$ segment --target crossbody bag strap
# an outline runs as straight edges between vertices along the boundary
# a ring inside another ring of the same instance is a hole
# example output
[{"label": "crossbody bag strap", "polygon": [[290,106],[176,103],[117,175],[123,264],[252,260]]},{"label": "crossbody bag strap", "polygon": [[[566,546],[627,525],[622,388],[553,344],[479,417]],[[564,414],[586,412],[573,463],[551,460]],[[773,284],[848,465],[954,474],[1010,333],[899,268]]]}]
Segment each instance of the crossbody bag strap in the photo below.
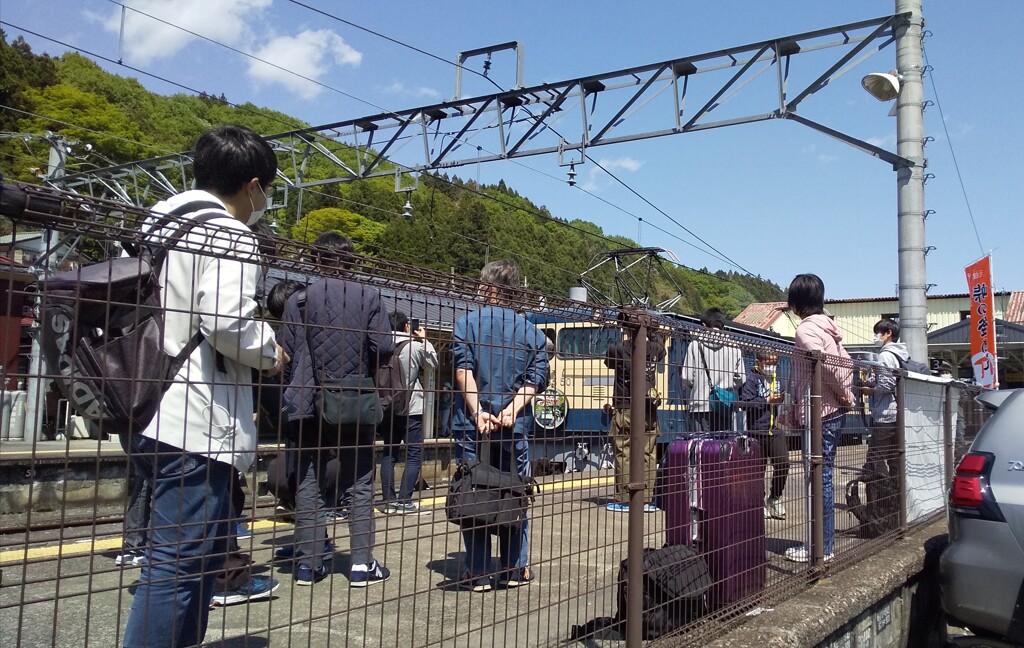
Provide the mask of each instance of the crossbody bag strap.
[{"label": "crossbody bag strap", "polygon": [[715,386],[715,384],[711,377],[708,364],[705,356],[703,348],[699,341],[695,342],[698,346],[698,351],[704,366],[704,369],[709,381],[709,390]]}]

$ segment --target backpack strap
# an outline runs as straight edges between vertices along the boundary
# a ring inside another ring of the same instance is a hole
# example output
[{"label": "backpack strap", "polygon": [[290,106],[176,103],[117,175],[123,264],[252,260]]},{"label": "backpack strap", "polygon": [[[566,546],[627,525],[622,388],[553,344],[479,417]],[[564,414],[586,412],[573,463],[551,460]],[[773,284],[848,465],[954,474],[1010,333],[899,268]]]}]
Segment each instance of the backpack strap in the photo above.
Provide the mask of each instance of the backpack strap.
[{"label": "backpack strap", "polygon": [[[204,200],[196,200],[184,204],[165,214],[160,215],[149,228],[142,233],[145,235],[149,235],[163,228],[175,217],[182,216],[199,211],[208,210],[217,210],[223,212],[225,208],[220,203]],[[145,248],[144,246],[137,246],[134,244],[127,243],[122,245],[129,255],[136,257],[141,256]]]},{"label": "backpack strap", "polygon": [[412,343],[412,338],[407,340],[403,340],[393,347],[393,356],[398,363],[399,371],[399,375],[404,390],[411,390],[409,376],[406,375],[404,367],[401,362],[400,353]]},{"label": "backpack strap", "polygon": [[[162,247],[156,254],[151,257],[150,266],[155,278],[159,276],[168,251],[173,248],[193,229],[197,226],[219,218],[231,217],[220,204],[209,201],[193,201],[180,206],[166,215],[158,219],[155,225],[147,230],[146,234],[152,234],[162,228],[176,216],[181,216],[203,210],[211,210],[192,219],[188,219],[179,225],[176,229],[164,242],[167,247]],[[189,357],[202,342],[205,338],[199,329],[190,339],[184,348],[174,358],[176,363]],[[223,354],[216,352],[216,367],[219,372],[226,373]]]}]

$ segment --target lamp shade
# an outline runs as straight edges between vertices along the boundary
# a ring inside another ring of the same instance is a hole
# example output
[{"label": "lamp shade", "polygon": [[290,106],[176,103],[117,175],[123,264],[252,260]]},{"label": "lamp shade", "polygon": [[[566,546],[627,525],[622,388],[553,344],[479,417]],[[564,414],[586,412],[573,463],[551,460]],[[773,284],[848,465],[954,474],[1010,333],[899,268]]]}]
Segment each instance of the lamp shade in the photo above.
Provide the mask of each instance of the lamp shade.
[{"label": "lamp shade", "polygon": [[869,73],[861,81],[863,87],[867,92],[880,101],[888,101],[898,97],[900,86],[900,81],[898,77],[895,73]]}]

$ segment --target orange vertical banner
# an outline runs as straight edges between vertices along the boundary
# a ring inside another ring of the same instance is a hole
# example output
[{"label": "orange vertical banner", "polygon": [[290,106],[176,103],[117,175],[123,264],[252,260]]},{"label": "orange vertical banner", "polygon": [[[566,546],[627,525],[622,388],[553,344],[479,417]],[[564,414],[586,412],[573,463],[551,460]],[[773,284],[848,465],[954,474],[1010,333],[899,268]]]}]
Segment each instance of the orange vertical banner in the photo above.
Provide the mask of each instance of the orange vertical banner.
[{"label": "orange vertical banner", "polygon": [[971,303],[970,320],[970,340],[971,362],[976,383],[982,387],[992,389],[997,388],[998,384],[994,298],[991,278],[990,257],[986,256],[966,267],[966,273]]}]

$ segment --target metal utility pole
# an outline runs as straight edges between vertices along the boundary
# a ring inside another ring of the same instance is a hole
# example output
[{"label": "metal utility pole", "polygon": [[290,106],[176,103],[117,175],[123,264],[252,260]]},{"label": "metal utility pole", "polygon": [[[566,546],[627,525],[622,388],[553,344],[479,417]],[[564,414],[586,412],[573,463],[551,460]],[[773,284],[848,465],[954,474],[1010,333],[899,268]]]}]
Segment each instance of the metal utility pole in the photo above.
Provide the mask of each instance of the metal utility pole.
[{"label": "metal utility pole", "polygon": [[[30,330],[30,336],[32,341],[29,370],[26,382],[27,396],[27,412],[24,439],[33,441],[42,440],[42,429],[45,407],[45,393],[49,382],[45,377],[47,372],[41,354],[39,341],[38,304],[37,308],[37,318]],[[61,135],[48,134],[46,140],[50,147],[46,181],[52,183],[65,176],[67,153],[67,142]],[[52,231],[46,228],[42,233],[44,245],[40,257],[41,261],[34,270],[40,278],[45,278],[52,261],[51,247]]]},{"label": "metal utility pole", "polygon": [[897,167],[898,229],[898,266],[899,286],[898,290],[901,336],[913,358],[926,362],[928,355],[925,251],[925,215],[924,196],[925,168],[923,114],[924,110],[922,36],[923,21],[922,0],[896,0],[896,14],[909,13],[910,17],[897,25],[895,31],[896,40],[897,70],[900,80],[900,90],[897,99],[897,155],[913,162],[913,166]]}]

